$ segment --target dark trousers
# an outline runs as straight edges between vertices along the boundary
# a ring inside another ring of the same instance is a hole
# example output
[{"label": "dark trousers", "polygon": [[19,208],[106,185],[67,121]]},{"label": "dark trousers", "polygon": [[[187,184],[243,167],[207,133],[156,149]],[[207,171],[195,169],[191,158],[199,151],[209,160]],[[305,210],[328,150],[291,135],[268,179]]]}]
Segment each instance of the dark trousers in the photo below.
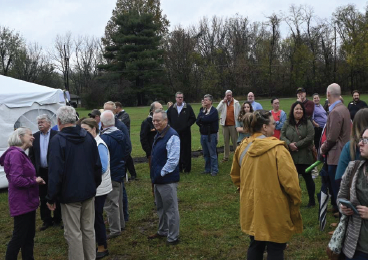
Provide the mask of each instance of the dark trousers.
[{"label": "dark trousers", "polygon": [[315,130],[314,141],[315,146],[317,150],[318,151],[320,147],[320,139],[323,129],[324,128],[316,127],[313,129]]},{"label": "dark trousers", "polygon": [[309,197],[309,203],[314,204],[315,204],[315,184],[312,177],[310,171],[309,173],[305,173],[305,171],[309,166],[310,165],[301,164],[297,164],[296,167],[298,174],[301,174],[305,181]]},{"label": "dark trousers", "polygon": [[7,247],[6,255],[5,260],[17,260],[18,255],[20,249],[21,250],[22,258],[24,260],[34,260],[33,253],[34,243],[35,229],[35,225],[36,211],[33,211],[14,217],[14,226],[12,238]]},{"label": "dark trousers", "polygon": [[334,203],[336,205],[337,196],[339,191],[340,185],[339,187],[340,182],[336,182],[335,180],[335,176],[337,168],[337,165],[328,165],[328,177],[330,181],[331,189],[330,194],[331,192],[331,199]]},{"label": "dark trousers", "polygon": [[126,174],[128,170],[129,172],[132,178],[133,176],[136,177],[137,177],[137,176],[133,160],[130,154],[129,155],[126,160],[125,165],[125,174]]},{"label": "dark trousers", "polygon": [[100,196],[96,196],[95,199],[95,220],[94,227],[95,231],[96,241],[99,246],[104,244],[105,248],[107,248],[106,235],[106,229],[103,216],[103,209],[107,195],[104,195]]},{"label": "dark trousers", "polygon": [[350,258],[346,257],[346,260],[366,260],[368,259],[368,255],[367,253],[359,252],[361,251],[356,251],[353,257],[354,258]]},{"label": "dark trousers", "polygon": [[[335,201],[332,197],[333,192],[332,191],[332,185],[330,179],[328,175],[328,166],[325,162],[320,172],[321,180],[321,191],[326,194],[330,194],[331,196],[331,204],[335,210],[336,208],[337,210],[336,199]],[[319,192],[318,197],[318,199],[321,204],[321,196]]]},{"label": "dark trousers", "polygon": [[45,223],[53,224],[52,223],[52,222],[59,223],[61,222],[61,209],[60,204],[57,200],[56,204],[56,208],[54,211],[54,216],[52,219],[51,212],[48,208],[46,203],[47,203],[46,197],[48,192],[48,169],[42,168],[41,167],[39,171],[39,175],[46,183],[46,185],[39,185],[40,208],[40,212],[41,220]]},{"label": "dark trousers", "polygon": [[283,260],[284,258],[284,251],[286,247],[286,243],[279,243],[263,241],[256,241],[253,236],[249,236],[251,241],[248,250],[247,255],[247,259],[250,260],[263,260],[263,254],[267,246],[267,260]]},{"label": "dark trousers", "polygon": [[190,131],[188,132],[184,132],[179,134],[180,142],[180,153],[179,166],[179,170],[182,171],[189,173],[191,170],[191,133]]},{"label": "dark trousers", "polygon": [[122,182],[123,196],[123,209],[124,219],[125,221],[129,221],[129,217],[128,204],[128,200],[127,193],[125,187],[124,181]]}]

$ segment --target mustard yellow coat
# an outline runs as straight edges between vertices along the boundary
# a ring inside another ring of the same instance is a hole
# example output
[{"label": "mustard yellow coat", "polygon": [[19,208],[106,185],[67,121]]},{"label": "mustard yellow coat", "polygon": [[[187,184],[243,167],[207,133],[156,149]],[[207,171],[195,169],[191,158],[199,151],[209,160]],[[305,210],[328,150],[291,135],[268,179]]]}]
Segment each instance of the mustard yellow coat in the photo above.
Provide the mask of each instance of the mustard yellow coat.
[{"label": "mustard yellow coat", "polygon": [[[261,133],[257,133],[248,138],[245,138],[236,150],[230,175],[234,184],[240,189],[240,222],[242,231],[249,235],[253,236],[256,241],[267,241],[279,243],[287,243],[294,233],[302,233],[303,228],[302,223],[302,218],[300,213],[301,197],[301,190],[299,185],[298,174],[290,154],[285,145],[285,142],[281,141],[274,137],[268,137],[263,139],[257,138]],[[243,151],[251,141],[253,142],[249,148],[240,165],[239,160]]]}]

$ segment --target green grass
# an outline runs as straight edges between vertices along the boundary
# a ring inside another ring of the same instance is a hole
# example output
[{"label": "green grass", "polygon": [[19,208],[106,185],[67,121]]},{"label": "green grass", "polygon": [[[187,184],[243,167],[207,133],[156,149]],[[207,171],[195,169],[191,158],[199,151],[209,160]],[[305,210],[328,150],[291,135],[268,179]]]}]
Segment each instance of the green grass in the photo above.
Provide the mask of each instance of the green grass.
[{"label": "green grass", "polygon": [[[188,174],[182,174],[178,189],[180,220],[180,235],[181,243],[174,247],[165,246],[165,240],[148,241],[147,236],[153,234],[157,231],[158,220],[153,201],[147,163],[135,164],[139,180],[127,183],[126,187],[129,199],[130,219],[125,230],[121,236],[108,242],[110,256],[105,258],[110,260],[125,259],[245,259],[249,240],[247,235],[241,232],[239,222],[239,196],[229,177],[231,161],[220,164],[219,175],[215,177],[200,174],[204,168],[204,161],[202,157],[192,159],[192,172]],[[331,230],[329,224],[336,221],[329,212],[325,231],[320,232],[318,228],[318,208],[307,209],[308,197],[304,181],[301,177],[302,197],[302,212],[304,230],[302,234],[296,235],[290,240],[288,248],[285,252],[285,259],[291,260],[298,259],[327,259],[325,252],[329,239],[327,232]],[[55,228],[50,228],[42,232],[37,231],[35,238],[35,259],[67,259],[67,246],[63,236],[63,231]],[[3,213],[0,219],[0,258],[4,259],[7,244],[10,240],[13,228],[13,220],[9,215],[6,190],[0,194],[0,209]],[[137,108],[125,108],[131,117],[133,156],[145,156],[139,141],[139,134],[140,124],[148,114],[148,107],[141,107]],[[192,149],[196,150],[200,149],[198,128],[195,124],[192,128],[193,134]],[[281,99],[281,108],[288,111],[291,104],[295,99]],[[260,100],[265,109],[270,109],[270,101]],[[37,229],[42,225],[38,210],[37,215]],[[81,116],[87,115],[89,111],[80,109]],[[320,187],[319,177],[316,181],[316,193]],[[196,115],[199,109],[199,104],[193,104]],[[221,133],[219,147],[223,142]],[[365,95],[362,100],[368,100]],[[220,160],[223,155],[219,155]]]}]

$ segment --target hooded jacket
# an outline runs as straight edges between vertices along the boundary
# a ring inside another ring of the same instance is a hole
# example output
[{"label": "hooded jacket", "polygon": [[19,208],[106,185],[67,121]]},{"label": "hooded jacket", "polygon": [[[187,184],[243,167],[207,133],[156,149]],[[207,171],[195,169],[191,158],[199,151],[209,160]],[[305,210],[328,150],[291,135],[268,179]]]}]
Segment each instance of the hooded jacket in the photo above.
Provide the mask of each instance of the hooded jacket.
[{"label": "hooded jacket", "polygon": [[64,127],[60,132],[51,139],[48,154],[49,178],[47,199],[49,203],[53,203],[58,196],[60,203],[67,203],[82,202],[95,196],[97,187],[100,185],[102,168],[97,146],[96,142],[92,135],[79,126]]},{"label": "hooded jacket", "polygon": [[124,135],[122,131],[115,127],[109,127],[103,131],[100,137],[106,144],[109,150],[110,156],[110,172],[112,180],[118,182],[122,182],[125,175],[125,159],[127,155],[127,139],[126,135]]},{"label": "hooded jacket", "polygon": [[[274,137],[269,137],[262,139],[258,138],[261,134],[257,133],[243,140],[236,150],[230,175],[234,184],[240,189],[240,222],[242,231],[249,235],[253,236],[256,241],[266,241],[278,243],[287,243],[294,233],[302,233],[302,220],[300,212],[301,196],[301,190],[299,184],[298,175],[292,159],[283,141],[281,141]],[[241,159],[243,151],[251,143],[242,160]]]},{"label": "hooded jacket", "polygon": [[39,189],[38,184],[36,181],[36,171],[29,158],[21,148],[12,146],[13,147],[8,148],[0,158],[0,165],[3,166],[9,183],[8,192],[8,197],[10,213],[12,217],[24,214],[36,210],[39,205]]}]

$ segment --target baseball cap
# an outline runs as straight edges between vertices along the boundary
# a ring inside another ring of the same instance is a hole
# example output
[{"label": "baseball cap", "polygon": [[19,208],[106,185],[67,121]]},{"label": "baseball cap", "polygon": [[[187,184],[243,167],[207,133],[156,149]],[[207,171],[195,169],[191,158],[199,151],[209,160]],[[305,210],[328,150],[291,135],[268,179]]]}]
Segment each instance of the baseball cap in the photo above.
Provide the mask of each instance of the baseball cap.
[{"label": "baseball cap", "polygon": [[298,94],[300,92],[306,92],[305,89],[300,87],[300,88],[297,89],[296,94]]},{"label": "baseball cap", "polygon": [[101,116],[101,112],[97,109],[93,109],[90,114],[89,112],[88,115],[90,117],[94,117],[98,115],[99,116]]}]

